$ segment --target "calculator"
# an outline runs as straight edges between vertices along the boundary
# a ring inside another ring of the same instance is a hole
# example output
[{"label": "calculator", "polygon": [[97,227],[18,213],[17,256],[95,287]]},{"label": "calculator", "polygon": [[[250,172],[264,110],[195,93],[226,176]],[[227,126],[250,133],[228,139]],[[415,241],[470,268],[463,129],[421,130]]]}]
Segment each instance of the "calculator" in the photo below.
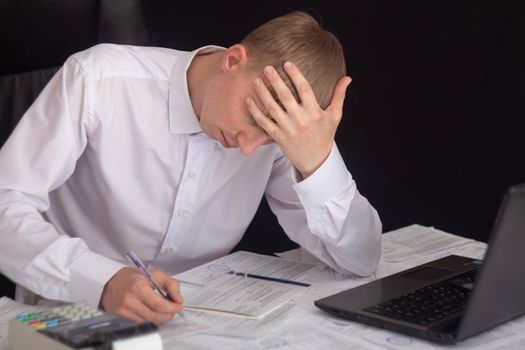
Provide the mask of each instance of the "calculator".
[{"label": "calculator", "polygon": [[73,349],[92,350],[115,349],[118,343],[128,342],[130,344],[135,341],[143,341],[147,338],[147,349],[162,349],[162,342],[156,325],[150,322],[138,323],[125,318],[109,314],[85,305],[74,304],[56,308],[21,313],[9,322],[8,343],[12,350],[40,349],[53,350],[66,350]]}]

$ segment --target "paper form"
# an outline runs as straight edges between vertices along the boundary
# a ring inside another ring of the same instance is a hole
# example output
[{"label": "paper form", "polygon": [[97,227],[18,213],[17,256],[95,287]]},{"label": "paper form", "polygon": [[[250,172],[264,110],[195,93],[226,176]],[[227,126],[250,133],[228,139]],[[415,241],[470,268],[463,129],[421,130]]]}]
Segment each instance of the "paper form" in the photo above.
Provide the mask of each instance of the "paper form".
[{"label": "paper form", "polygon": [[413,225],[383,234],[382,260],[389,262],[400,262],[425,255],[428,255],[470,242],[473,242],[473,240],[454,235],[431,227],[426,227],[418,225]]},{"label": "paper form", "polygon": [[279,330],[265,337],[258,342],[259,349],[279,349],[302,350],[317,350],[321,349],[340,350],[354,349],[357,350],[368,350],[372,349],[358,337],[345,337],[339,334],[330,331],[312,324],[301,322],[295,322],[287,327]]},{"label": "paper form", "polygon": [[306,289],[308,287],[286,283],[264,280],[249,277],[227,274],[216,278],[203,287],[197,290],[185,297],[185,309],[197,309],[205,311],[212,311],[228,313],[233,316],[242,316],[247,317],[260,318],[287,302],[292,298]]},{"label": "paper form", "polygon": [[200,285],[206,285],[211,281],[231,271],[235,271],[296,281],[301,282],[305,282],[310,271],[324,268],[314,263],[301,262],[263,255],[242,251],[237,252],[184,272],[175,276],[180,281]]},{"label": "paper form", "polygon": [[403,267],[407,269],[423,264],[451,255],[457,255],[477,259],[483,259],[488,246],[485,242],[468,241],[464,244],[437,251],[431,254],[414,257],[398,263],[383,262],[383,264],[392,267],[392,269]]},{"label": "paper form", "polygon": [[228,334],[210,333],[203,332],[181,339],[177,342],[176,347],[171,344],[173,349],[241,349],[245,350],[256,349],[278,349],[317,350],[325,348],[332,350],[346,349],[365,350],[373,349],[362,344],[360,339],[355,340],[342,337],[334,333],[324,331],[316,327],[309,325],[304,326],[295,324],[293,326],[277,328],[270,334],[262,337],[233,336]]},{"label": "paper form", "polygon": [[284,327],[291,314],[296,308],[295,303],[287,303],[262,319],[256,319],[232,317],[192,310],[185,310],[185,321],[180,318],[175,318],[171,321],[160,328],[160,332],[166,349],[177,349],[184,348],[183,344],[190,342],[195,343],[195,335],[199,335],[206,334],[210,335],[214,334],[229,339],[235,339],[242,344],[241,340],[246,339],[259,339],[264,336],[273,332],[280,327]]}]

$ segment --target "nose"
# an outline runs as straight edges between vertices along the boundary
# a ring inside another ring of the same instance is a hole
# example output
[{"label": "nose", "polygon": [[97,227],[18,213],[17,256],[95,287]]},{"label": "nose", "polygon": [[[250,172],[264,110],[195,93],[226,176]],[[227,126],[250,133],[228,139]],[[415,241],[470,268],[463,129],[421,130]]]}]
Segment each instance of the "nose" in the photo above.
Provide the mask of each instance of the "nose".
[{"label": "nose", "polygon": [[237,135],[237,141],[240,149],[243,154],[248,155],[252,154],[260,145],[267,144],[271,143],[272,141],[268,135],[263,132],[259,131],[255,133],[241,133]]}]

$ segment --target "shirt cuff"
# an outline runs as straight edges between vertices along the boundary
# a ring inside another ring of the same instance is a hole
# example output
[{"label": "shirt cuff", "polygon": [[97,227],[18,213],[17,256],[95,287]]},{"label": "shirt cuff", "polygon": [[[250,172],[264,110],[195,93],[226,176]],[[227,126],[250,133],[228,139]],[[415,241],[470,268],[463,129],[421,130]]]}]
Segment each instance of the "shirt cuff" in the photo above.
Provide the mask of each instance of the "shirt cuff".
[{"label": "shirt cuff", "polygon": [[299,177],[294,167],[292,167],[292,175],[293,187],[297,194],[301,202],[305,208],[318,206],[322,205],[336,196],[341,193],[342,189],[348,188],[352,181],[352,177],[347,169],[335,143],[334,143],[331,151],[328,157],[325,161],[312,175],[300,182],[297,181]]},{"label": "shirt cuff", "polygon": [[71,302],[87,305],[98,309],[103,289],[106,283],[112,276],[126,265],[90,251],[86,251],[78,258],[74,262],[71,267],[71,277],[70,281],[71,297]]}]

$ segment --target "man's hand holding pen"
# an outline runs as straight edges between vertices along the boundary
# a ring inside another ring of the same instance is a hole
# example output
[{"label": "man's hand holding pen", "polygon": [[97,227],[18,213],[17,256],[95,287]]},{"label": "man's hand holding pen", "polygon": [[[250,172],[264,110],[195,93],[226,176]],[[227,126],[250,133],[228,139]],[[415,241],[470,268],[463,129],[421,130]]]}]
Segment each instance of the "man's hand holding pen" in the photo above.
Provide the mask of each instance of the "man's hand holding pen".
[{"label": "man's hand holding pen", "polygon": [[140,322],[145,321],[150,321],[157,324],[161,324],[166,322],[173,318],[175,314],[182,312],[183,306],[183,299],[179,287],[179,282],[162,272],[155,270],[149,270],[153,278],[167,293],[171,300],[165,298],[155,290],[146,276],[137,267],[125,267],[118,271],[106,284],[102,293],[101,301],[101,305],[105,311]]}]

